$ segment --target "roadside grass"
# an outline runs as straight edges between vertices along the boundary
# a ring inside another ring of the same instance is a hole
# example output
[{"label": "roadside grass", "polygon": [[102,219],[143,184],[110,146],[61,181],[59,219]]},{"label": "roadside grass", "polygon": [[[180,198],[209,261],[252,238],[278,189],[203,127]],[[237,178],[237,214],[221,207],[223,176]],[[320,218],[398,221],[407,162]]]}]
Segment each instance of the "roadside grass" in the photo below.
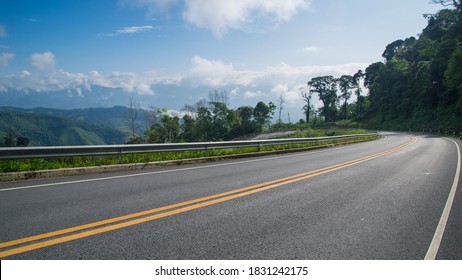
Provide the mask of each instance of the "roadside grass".
[{"label": "roadside grass", "polygon": [[[255,147],[234,148],[224,149],[214,149],[195,151],[169,152],[143,153],[105,156],[68,157],[48,159],[38,158],[34,159],[12,160],[0,160],[0,172],[12,172],[31,171],[46,170],[64,168],[89,167],[108,165],[113,165],[133,163],[143,163],[165,161],[189,159],[208,157],[215,157],[231,155],[235,155],[264,152],[307,149],[314,147],[337,145],[376,140],[379,136],[375,135],[342,140],[299,144],[274,145]],[[297,133],[295,137],[307,137]],[[355,135],[364,132],[354,131]],[[290,138],[295,138],[292,134]],[[318,136],[309,136],[312,137],[320,137]],[[321,135],[326,137],[326,134]]]}]

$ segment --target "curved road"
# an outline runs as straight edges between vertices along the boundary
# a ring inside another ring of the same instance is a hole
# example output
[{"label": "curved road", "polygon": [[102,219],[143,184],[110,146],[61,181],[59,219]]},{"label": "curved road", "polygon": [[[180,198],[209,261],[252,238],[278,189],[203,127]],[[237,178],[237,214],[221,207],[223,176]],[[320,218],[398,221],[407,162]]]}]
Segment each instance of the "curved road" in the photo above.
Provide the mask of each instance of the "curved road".
[{"label": "curved road", "polygon": [[460,176],[460,142],[444,138],[404,134],[384,133],[380,140],[315,151],[205,164],[153,169],[134,172],[104,174],[0,184],[0,258],[5,259],[425,259],[462,259],[462,190]]}]

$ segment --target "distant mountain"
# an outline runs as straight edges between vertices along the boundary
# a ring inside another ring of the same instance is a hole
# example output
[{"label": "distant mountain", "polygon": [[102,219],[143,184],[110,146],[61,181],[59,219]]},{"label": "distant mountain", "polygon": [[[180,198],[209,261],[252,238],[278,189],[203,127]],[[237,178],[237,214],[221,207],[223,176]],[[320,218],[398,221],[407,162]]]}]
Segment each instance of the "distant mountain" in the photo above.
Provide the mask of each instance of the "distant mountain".
[{"label": "distant mountain", "polygon": [[107,108],[115,106],[128,106],[130,99],[136,100],[144,107],[152,106],[177,110],[190,100],[195,102],[207,95],[210,88],[204,87],[188,90],[188,94],[184,94],[184,89],[174,85],[160,85],[152,87],[156,94],[154,95],[141,95],[134,92],[126,92],[119,88],[107,88],[96,86],[92,86],[90,90],[82,88],[78,91],[74,89],[67,89],[52,91],[39,91],[29,90],[25,91],[10,89],[6,91],[0,92],[1,106],[7,106],[25,108],[34,108],[39,107],[65,109],[92,108]]},{"label": "distant mountain", "polygon": [[[104,126],[117,129],[124,131],[128,131],[128,120],[127,122],[128,107],[116,106],[111,108],[98,108],[76,109],[64,110],[66,109],[57,109],[38,107],[39,108],[28,109],[13,107],[0,107],[0,111],[12,111],[16,112],[38,114],[56,116],[89,123],[96,125]],[[143,110],[139,110],[139,118],[137,126],[142,126],[142,117]]]},{"label": "distant mountain", "polygon": [[[24,109],[8,107],[4,107],[0,109],[0,145],[4,144],[4,138],[10,135],[15,138],[20,137],[24,137],[29,139],[29,146],[84,145],[117,144],[124,143],[129,137],[128,129],[123,127],[121,122],[115,113],[123,110],[123,108],[112,108],[107,113],[105,109],[90,109],[77,112],[73,110],[58,110],[42,108],[32,109]],[[112,113],[112,118],[108,117]],[[122,125],[117,129],[117,125]]]}]

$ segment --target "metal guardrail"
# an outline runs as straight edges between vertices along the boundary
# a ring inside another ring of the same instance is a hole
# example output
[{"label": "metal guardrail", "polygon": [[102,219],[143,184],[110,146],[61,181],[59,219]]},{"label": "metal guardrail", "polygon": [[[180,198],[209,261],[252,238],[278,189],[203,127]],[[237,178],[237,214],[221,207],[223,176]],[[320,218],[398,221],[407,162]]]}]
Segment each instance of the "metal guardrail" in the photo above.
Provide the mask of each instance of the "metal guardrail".
[{"label": "metal guardrail", "polygon": [[22,147],[0,148],[0,160],[17,159],[46,158],[71,157],[78,156],[94,156],[117,155],[140,153],[165,152],[184,151],[219,149],[250,147],[256,147],[272,145],[301,144],[305,143],[322,142],[337,140],[341,140],[371,136],[374,136],[378,134],[356,134],[352,135],[310,138],[295,138],[279,139],[261,140],[239,141],[209,142],[182,143],[160,144],[100,145],[78,146],[57,146],[35,147]]}]

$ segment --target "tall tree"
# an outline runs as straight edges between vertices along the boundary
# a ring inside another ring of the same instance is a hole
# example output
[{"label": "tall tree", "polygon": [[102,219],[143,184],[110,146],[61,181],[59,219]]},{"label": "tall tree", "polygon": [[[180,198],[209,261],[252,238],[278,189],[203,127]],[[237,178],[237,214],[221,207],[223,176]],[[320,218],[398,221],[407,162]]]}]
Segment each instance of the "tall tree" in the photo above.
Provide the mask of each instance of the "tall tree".
[{"label": "tall tree", "polygon": [[262,131],[264,125],[271,117],[270,107],[263,102],[261,101],[259,102],[258,102],[253,111],[253,116],[257,125],[259,130]]},{"label": "tall tree", "polygon": [[136,131],[138,128],[137,122],[138,118],[138,114],[140,110],[140,103],[134,99],[130,98],[127,110],[126,115],[125,117],[129,125],[131,132],[131,140],[133,141],[137,138]]},{"label": "tall tree", "polygon": [[209,133],[212,129],[213,124],[211,112],[205,107],[201,107],[198,109],[196,122],[199,133],[201,135],[199,141],[209,141],[209,136],[208,138]]},{"label": "tall tree", "polygon": [[210,131],[209,138],[211,140],[220,140],[224,135],[228,134],[231,129],[231,125],[228,122],[228,115],[230,110],[227,107],[225,103],[219,102],[209,102],[210,109],[211,113],[212,123],[212,131]]},{"label": "tall tree", "polygon": [[242,106],[237,109],[237,113],[241,119],[241,135],[245,135],[247,133],[252,133],[256,131],[252,128],[254,127],[252,123],[253,109],[254,111],[253,107],[249,106]]},{"label": "tall tree", "polygon": [[280,94],[277,100],[278,114],[279,114],[278,119],[278,123],[281,124],[282,122],[281,115],[284,108],[284,105],[286,101],[285,98],[284,94]]},{"label": "tall tree", "polygon": [[181,127],[183,132],[181,136],[183,140],[187,141],[188,142],[194,142],[199,141],[200,138],[197,132],[196,128],[197,124],[195,118],[188,114],[185,114],[182,119],[182,123]]},{"label": "tall tree", "polygon": [[304,113],[305,115],[305,119],[306,123],[309,123],[310,119],[310,115],[312,108],[311,101],[313,92],[311,91],[311,87],[308,85],[307,87],[303,87],[299,88],[300,96],[301,99],[306,102],[306,103],[303,108]]},{"label": "tall tree", "polygon": [[352,94],[351,90],[353,87],[353,77],[349,75],[342,75],[337,81],[341,93],[340,97],[344,100],[343,108],[344,120],[348,119],[348,113],[347,109],[348,101],[350,98]]},{"label": "tall tree", "polygon": [[229,100],[229,96],[226,90],[224,91],[219,92],[218,90],[213,90],[215,91],[209,91],[208,99],[210,104],[217,103],[217,102],[225,104],[226,106],[230,105],[228,104]]},{"label": "tall tree", "polygon": [[338,101],[337,90],[337,84],[336,79],[332,76],[322,76],[320,77],[316,77],[310,80],[307,84],[311,87],[311,91],[318,94],[319,98],[323,103],[324,107],[322,109],[322,114],[324,117],[326,122],[334,121],[335,117],[336,110],[336,106]]},{"label": "tall tree", "polygon": [[363,99],[361,95],[362,90],[361,89],[361,80],[364,76],[364,74],[362,70],[358,70],[353,76],[352,85],[355,90],[355,92],[357,99],[357,110],[356,115],[359,119],[361,117],[363,112],[362,111],[363,103],[364,103]]}]

